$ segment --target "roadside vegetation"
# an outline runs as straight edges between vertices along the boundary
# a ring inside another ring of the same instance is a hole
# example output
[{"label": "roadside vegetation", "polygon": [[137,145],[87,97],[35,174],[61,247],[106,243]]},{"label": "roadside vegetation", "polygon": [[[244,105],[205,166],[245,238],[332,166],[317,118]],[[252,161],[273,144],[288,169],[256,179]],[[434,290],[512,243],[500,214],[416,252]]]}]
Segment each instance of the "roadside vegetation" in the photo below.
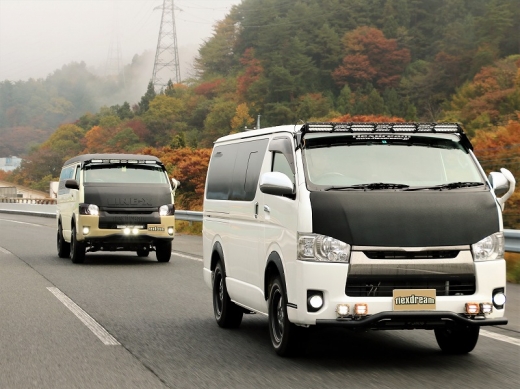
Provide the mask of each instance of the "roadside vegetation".
[{"label": "roadside vegetation", "polygon": [[[92,75],[84,63],[67,64],[44,79],[0,83],[0,157],[16,155],[23,158],[22,166],[11,174],[0,173],[0,179],[48,192],[49,182],[58,178],[59,170],[66,159],[81,153],[127,152],[157,155],[166,164],[169,174],[182,182],[176,202],[178,209],[201,210],[205,176],[213,142],[220,136],[253,128],[260,122],[261,127],[309,121],[345,120],[350,121],[459,121],[468,133],[486,173],[505,167],[520,178],[520,0],[326,0],[245,0],[214,26],[214,34],[200,47],[193,78],[156,91],[151,83],[134,97],[145,56],[136,55],[119,79],[107,79]],[[520,184],[506,206],[504,217],[505,228],[520,228],[520,188]],[[520,273],[517,266],[508,274]],[[189,224],[181,229],[197,229]]]}]

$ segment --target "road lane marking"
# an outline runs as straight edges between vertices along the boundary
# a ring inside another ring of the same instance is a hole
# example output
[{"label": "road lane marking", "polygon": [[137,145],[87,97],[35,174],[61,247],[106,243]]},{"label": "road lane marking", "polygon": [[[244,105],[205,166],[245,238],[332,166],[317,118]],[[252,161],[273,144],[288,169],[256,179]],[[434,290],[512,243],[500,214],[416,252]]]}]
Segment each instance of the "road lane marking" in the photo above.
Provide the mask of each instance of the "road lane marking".
[{"label": "road lane marking", "polygon": [[520,346],[520,339],[514,338],[504,335],[492,332],[485,330],[481,330],[479,335],[482,335],[486,337],[493,338],[493,339],[509,343],[518,346]]},{"label": "road lane marking", "polygon": [[202,262],[203,260],[203,259],[198,257],[192,256],[177,252],[171,252],[175,255],[180,257],[185,258]]},{"label": "road lane marking", "polygon": [[4,248],[0,246],[0,252],[4,253],[5,254],[12,254],[11,252]]},{"label": "road lane marking", "polygon": [[24,222],[12,220],[6,219],[0,219],[1,220],[14,223],[29,225],[38,227],[42,227],[42,225],[33,223]]},{"label": "road lane marking", "polygon": [[56,287],[46,287],[52,293],[73,313],[106,345],[120,345],[120,343],[111,335],[97,322],[87,313]]}]

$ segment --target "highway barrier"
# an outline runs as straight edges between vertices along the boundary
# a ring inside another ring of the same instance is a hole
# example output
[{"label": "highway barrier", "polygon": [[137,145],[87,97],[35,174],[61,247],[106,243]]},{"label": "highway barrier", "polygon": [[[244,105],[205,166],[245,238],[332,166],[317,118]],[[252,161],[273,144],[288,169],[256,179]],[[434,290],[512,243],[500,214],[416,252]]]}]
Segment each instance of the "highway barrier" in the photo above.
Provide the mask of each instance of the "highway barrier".
[{"label": "highway barrier", "polygon": [[[22,214],[34,216],[54,218],[56,214],[55,203],[55,199],[23,199],[32,201],[34,202],[20,202],[22,201],[13,202],[1,201],[6,199],[0,199],[0,213]],[[505,242],[505,251],[510,252],[520,253],[520,230],[508,229],[504,230]],[[177,210],[175,212],[176,219],[179,220],[194,222],[202,222],[203,218],[202,212],[197,211]],[[36,202],[39,201],[44,201],[46,200],[54,200],[54,202]]]}]

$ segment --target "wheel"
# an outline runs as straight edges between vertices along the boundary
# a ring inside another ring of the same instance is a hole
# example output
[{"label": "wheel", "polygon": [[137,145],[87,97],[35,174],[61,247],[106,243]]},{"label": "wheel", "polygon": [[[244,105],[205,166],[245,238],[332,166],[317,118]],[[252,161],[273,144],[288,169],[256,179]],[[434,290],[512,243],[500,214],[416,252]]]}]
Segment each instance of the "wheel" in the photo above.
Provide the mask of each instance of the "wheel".
[{"label": "wheel", "polygon": [[478,340],[480,327],[476,326],[468,327],[437,329],[434,330],[436,339],[439,346],[444,353],[451,354],[463,354],[471,352],[476,345]]},{"label": "wheel", "polygon": [[68,243],[64,240],[63,236],[63,232],[61,222],[58,227],[57,236],[57,246],[58,256],[61,258],[69,258],[70,254],[70,243]]},{"label": "wheel", "polygon": [[166,242],[157,242],[155,246],[156,246],[156,257],[158,262],[169,262],[171,257],[172,244],[171,240]]},{"label": "wheel", "polygon": [[144,247],[141,249],[137,250],[137,253],[138,257],[148,257],[150,251],[148,247]]},{"label": "wheel", "polygon": [[70,253],[70,257],[73,263],[83,263],[85,259],[85,242],[83,242],[77,241],[76,233],[76,229],[73,225],[71,233]]},{"label": "wheel", "polygon": [[226,286],[225,277],[225,270],[220,260],[217,264],[214,272],[212,293],[213,295],[213,301],[214,315],[218,325],[223,328],[238,328],[242,320],[243,314],[242,308],[233,303],[229,297]]},{"label": "wheel", "polygon": [[284,287],[279,277],[276,277],[269,288],[268,311],[269,331],[272,344],[277,354],[281,356],[291,356],[295,354],[297,350],[298,336],[298,327],[289,321],[287,313],[287,301]]}]

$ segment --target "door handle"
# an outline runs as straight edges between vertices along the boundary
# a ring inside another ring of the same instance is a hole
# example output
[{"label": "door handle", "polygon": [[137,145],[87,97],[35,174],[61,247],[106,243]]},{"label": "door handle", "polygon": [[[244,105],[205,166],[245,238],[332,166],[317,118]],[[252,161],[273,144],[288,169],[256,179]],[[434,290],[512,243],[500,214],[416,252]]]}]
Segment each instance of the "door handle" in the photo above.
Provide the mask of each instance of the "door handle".
[{"label": "door handle", "polygon": [[254,215],[255,219],[258,218],[258,210],[259,206],[258,202],[255,202],[255,212],[254,210],[255,214]]}]

